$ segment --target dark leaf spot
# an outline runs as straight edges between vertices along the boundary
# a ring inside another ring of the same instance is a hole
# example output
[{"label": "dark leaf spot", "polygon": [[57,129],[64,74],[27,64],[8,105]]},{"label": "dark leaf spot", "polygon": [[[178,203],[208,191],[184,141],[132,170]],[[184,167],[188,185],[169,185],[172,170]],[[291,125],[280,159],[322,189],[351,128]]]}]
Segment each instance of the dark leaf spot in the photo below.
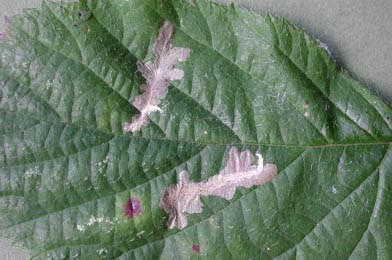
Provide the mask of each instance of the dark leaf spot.
[{"label": "dark leaf spot", "polygon": [[80,10],[77,14],[79,19],[82,21],[86,21],[90,18],[92,14],[91,15],[91,11],[87,10]]},{"label": "dark leaf spot", "polygon": [[142,213],[142,205],[140,201],[138,199],[131,197],[126,204],[124,208],[124,212],[128,217],[133,218],[141,215]]}]

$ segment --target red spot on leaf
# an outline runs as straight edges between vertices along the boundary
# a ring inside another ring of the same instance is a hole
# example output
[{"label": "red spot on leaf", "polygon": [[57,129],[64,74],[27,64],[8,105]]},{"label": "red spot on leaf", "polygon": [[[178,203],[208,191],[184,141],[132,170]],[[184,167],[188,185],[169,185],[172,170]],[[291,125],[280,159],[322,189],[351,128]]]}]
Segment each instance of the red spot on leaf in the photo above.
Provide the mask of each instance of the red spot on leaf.
[{"label": "red spot on leaf", "polygon": [[197,245],[193,245],[192,250],[197,253],[201,252],[200,251],[200,245],[196,244]]},{"label": "red spot on leaf", "polygon": [[131,197],[126,204],[124,208],[124,212],[128,217],[133,218],[141,215],[142,213],[142,205],[140,201],[138,199]]},{"label": "red spot on leaf", "polygon": [[6,39],[8,35],[7,31],[8,33],[8,29],[10,21],[8,17],[6,16],[4,16],[4,20],[5,30],[4,32],[0,32],[0,41],[5,39],[5,37]]}]

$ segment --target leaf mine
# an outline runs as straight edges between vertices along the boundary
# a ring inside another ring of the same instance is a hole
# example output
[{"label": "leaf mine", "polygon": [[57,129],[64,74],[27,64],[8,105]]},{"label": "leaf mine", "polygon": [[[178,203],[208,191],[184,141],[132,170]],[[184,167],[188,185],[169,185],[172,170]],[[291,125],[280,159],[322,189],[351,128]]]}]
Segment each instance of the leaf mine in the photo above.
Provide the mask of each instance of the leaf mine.
[{"label": "leaf mine", "polygon": [[256,154],[257,158],[257,163],[253,165],[254,158],[253,154],[248,150],[241,152],[235,147],[232,147],[229,153],[229,157],[225,168],[216,175],[205,181],[196,183],[189,180],[187,171],[183,171],[179,173],[179,182],[175,185],[168,187],[165,191],[160,203],[160,207],[167,213],[169,213],[168,225],[169,229],[175,228],[184,229],[188,223],[185,213],[193,214],[202,212],[202,207],[201,196],[210,196],[208,195],[218,196],[228,200],[232,199],[238,186],[249,188],[253,186],[259,186],[264,184],[276,176],[277,172],[277,168],[275,164],[268,164],[264,165],[263,158],[260,154]]},{"label": "leaf mine", "polygon": [[159,106],[162,99],[166,96],[171,80],[179,80],[183,78],[184,72],[180,69],[174,68],[174,65],[187,60],[190,54],[190,48],[173,47],[171,41],[174,30],[174,26],[166,20],[160,30],[154,46],[155,62],[148,61],[146,62],[138,61],[136,66],[146,80],[146,84],[141,85],[141,89],[145,92],[135,97],[133,104],[141,113],[135,116],[134,116],[131,123],[126,123],[124,126],[124,131],[129,132],[129,131],[134,132],[139,131],[150,123],[148,116],[152,113],[158,111],[162,114],[163,110]]}]

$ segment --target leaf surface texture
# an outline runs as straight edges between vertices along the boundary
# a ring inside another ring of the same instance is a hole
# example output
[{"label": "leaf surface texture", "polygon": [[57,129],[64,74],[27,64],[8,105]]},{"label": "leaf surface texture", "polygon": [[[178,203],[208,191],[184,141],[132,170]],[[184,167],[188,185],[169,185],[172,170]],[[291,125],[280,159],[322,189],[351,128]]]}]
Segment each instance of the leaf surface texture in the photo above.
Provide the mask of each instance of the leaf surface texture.
[{"label": "leaf surface texture", "polygon": [[[200,257],[206,259],[331,259],[392,259],[392,146],[392,108],[340,69],[314,39],[282,18],[266,17],[239,8],[222,6],[201,1],[86,0],[72,4],[44,2],[40,10],[28,10],[11,20],[6,38],[0,44],[0,235],[14,239],[18,245],[31,249],[33,259],[183,259]],[[175,183],[177,173],[185,169],[194,181],[206,180],[225,166],[230,148],[234,145],[241,150],[263,153],[266,161],[277,165],[278,175],[273,181],[261,187],[239,188],[230,201],[215,197],[203,197],[204,211],[188,217],[189,225],[183,230],[167,230],[167,215],[158,205],[165,188]],[[136,66],[137,60],[154,60],[153,44],[165,19],[177,26],[172,45],[191,49],[190,59],[176,66],[185,72],[182,81],[172,81],[167,94],[160,104],[165,112],[151,114],[149,125],[139,132],[125,134],[121,127],[139,112],[132,104],[144,81]],[[129,218],[124,213],[124,206],[131,197],[139,199],[143,210],[140,216]],[[80,10],[90,15],[84,19],[78,19]]]}]

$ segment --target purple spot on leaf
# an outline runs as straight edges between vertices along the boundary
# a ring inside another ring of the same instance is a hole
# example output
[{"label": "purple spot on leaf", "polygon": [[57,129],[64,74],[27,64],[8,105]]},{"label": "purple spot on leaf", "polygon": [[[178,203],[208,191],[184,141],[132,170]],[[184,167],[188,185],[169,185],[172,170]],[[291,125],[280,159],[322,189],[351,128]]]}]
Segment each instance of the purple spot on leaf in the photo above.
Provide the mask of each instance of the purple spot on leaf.
[{"label": "purple spot on leaf", "polygon": [[128,217],[133,218],[141,215],[142,213],[142,205],[140,201],[138,199],[131,197],[126,204],[124,208],[124,212]]},{"label": "purple spot on leaf", "polygon": [[8,26],[10,21],[8,17],[6,16],[4,16],[4,23],[6,30],[4,32],[0,32],[0,41],[5,39],[6,37],[7,39],[8,34],[7,36]]},{"label": "purple spot on leaf", "polygon": [[197,253],[201,252],[200,251],[200,245],[196,244],[197,245],[193,245],[192,250]]},{"label": "purple spot on leaf", "polygon": [[1,34],[0,32],[0,40],[4,40],[7,36],[7,33],[6,32],[2,32]]}]

